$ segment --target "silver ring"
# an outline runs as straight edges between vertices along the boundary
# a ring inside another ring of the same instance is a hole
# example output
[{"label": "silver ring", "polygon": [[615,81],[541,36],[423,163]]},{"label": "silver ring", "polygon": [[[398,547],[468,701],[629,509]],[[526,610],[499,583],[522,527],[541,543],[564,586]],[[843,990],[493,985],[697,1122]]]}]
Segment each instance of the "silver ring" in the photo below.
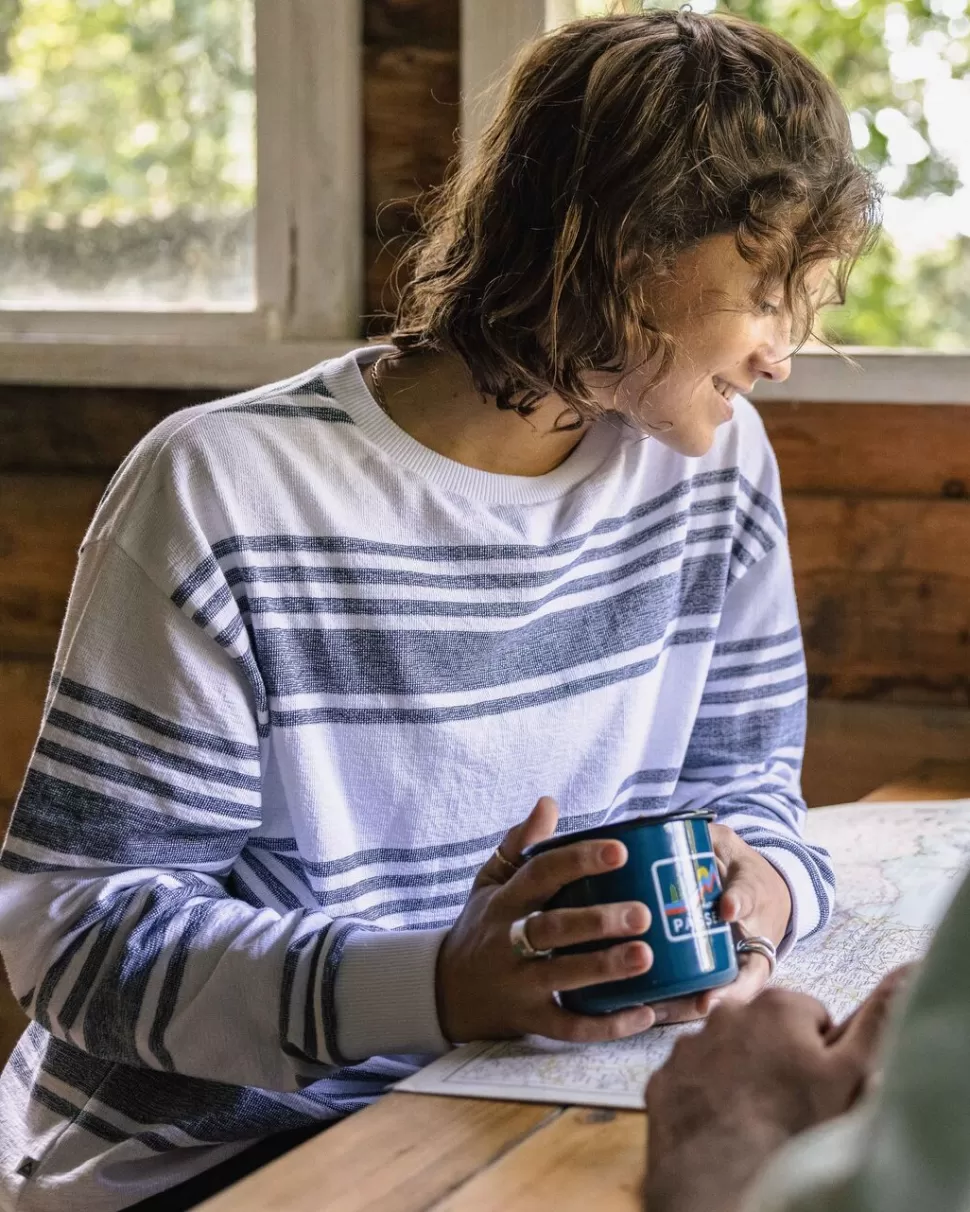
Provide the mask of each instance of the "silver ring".
[{"label": "silver ring", "polygon": [[748,953],[761,955],[769,962],[769,981],[777,969],[777,949],[771,940],[764,936],[753,936],[739,939],[736,944],[736,951],[739,956]]},{"label": "silver ring", "polygon": [[552,949],[540,950],[535,948],[530,942],[527,932],[527,925],[530,920],[540,915],[541,911],[534,911],[526,916],[516,920],[510,925],[509,936],[510,944],[517,955],[523,958],[532,960],[549,958],[552,954]]}]

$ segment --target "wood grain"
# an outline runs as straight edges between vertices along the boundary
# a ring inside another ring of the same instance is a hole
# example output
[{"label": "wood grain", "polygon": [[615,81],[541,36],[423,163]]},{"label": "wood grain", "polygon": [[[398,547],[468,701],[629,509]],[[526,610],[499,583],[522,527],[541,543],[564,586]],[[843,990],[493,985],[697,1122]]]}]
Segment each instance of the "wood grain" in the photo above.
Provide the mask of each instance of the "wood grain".
[{"label": "wood grain", "polygon": [[19,1037],[27,1025],[27,1019],[10,990],[5,974],[0,971],[0,1066],[4,1065]]},{"label": "wood grain", "polygon": [[951,709],[818,700],[809,702],[807,743],[803,776],[803,792],[810,807],[852,801],[901,776],[927,758],[948,761],[966,760],[970,752],[970,712]]},{"label": "wood grain", "polygon": [[0,659],[0,837],[6,828],[8,811],[20,788],[33,747],[38,735],[42,711],[50,679],[51,663],[45,660],[37,661]]},{"label": "wood grain", "polygon": [[37,476],[24,473],[0,473],[0,630],[6,656],[52,656],[56,644],[81,542],[107,483],[108,475],[53,475]]},{"label": "wood grain", "polygon": [[195,391],[75,387],[57,388],[26,385],[5,391],[0,399],[0,472],[101,472],[109,476],[141,438],[164,417],[181,408],[220,397],[216,391]]},{"label": "wood grain", "polygon": [[838,498],[795,494],[787,500],[790,540],[813,696],[970,707],[970,560],[970,502],[914,499]]},{"label": "wood grain", "polygon": [[785,492],[837,493],[851,496],[936,497],[966,499],[970,494],[970,408],[960,406],[767,402],[755,400],[778,458]]},{"label": "wood grain", "polygon": [[199,1207],[200,1212],[318,1212],[323,1207],[329,1212],[424,1212],[475,1173],[487,1167],[545,1123],[559,1116],[559,1109],[530,1104],[467,1100],[391,1093],[371,1107],[342,1122]]},{"label": "wood grain", "polygon": [[414,199],[425,189],[440,183],[456,148],[454,135],[458,124],[458,75],[457,50],[428,49],[418,46],[367,49],[365,58],[364,119],[367,230],[391,233],[409,228]]},{"label": "wood grain", "polygon": [[890,784],[882,786],[862,798],[873,802],[899,800],[913,801],[924,800],[949,800],[961,798],[970,798],[970,760],[950,762],[935,760],[926,760]]},{"label": "wood grain", "polygon": [[456,50],[459,42],[460,16],[460,0],[367,0],[364,6],[364,46],[389,45],[414,45],[437,49]]},{"label": "wood grain", "polygon": [[581,1212],[642,1212],[642,1188],[646,1156],[646,1116],[642,1113],[571,1107],[434,1207],[435,1212]]}]

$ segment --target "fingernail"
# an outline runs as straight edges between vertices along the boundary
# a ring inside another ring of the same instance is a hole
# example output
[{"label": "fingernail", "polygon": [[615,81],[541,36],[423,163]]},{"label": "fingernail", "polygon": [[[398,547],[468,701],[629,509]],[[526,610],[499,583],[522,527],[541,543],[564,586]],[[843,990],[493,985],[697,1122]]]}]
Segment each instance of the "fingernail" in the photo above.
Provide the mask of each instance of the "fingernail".
[{"label": "fingernail", "polygon": [[623,959],[626,966],[630,968],[634,968],[638,969],[642,967],[644,958],[642,944],[636,943],[626,947],[623,954]]},{"label": "fingernail", "polygon": [[606,864],[610,866],[621,866],[626,860],[626,849],[622,844],[615,842],[610,842],[601,848],[600,855],[601,860]]},{"label": "fingernail", "polygon": [[630,908],[625,912],[623,920],[624,926],[630,929],[636,929],[640,928],[641,918],[641,911],[637,908]]},{"label": "fingernail", "polygon": [[664,1007],[654,1007],[654,1021],[656,1025],[667,1021],[669,1017],[669,1013]]}]

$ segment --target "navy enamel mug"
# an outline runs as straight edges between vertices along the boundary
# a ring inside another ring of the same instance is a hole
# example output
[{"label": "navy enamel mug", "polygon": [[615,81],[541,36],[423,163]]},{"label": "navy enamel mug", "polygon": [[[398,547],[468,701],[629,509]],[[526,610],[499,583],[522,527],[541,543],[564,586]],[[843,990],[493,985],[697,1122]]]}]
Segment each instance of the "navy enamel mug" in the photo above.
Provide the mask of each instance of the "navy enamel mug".
[{"label": "navy enamel mug", "polygon": [[[557,836],[528,848],[523,854],[526,859],[559,847],[587,840],[618,840],[626,846],[629,858],[623,867],[565,885],[547,904],[546,909],[581,908],[607,903],[634,901],[645,903],[652,914],[650,927],[640,938],[652,948],[653,966],[641,975],[561,993],[561,1005],[572,1011],[587,1014],[605,1014],[633,1006],[692,995],[731,983],[739,973],[731,927],[717,916],[721,885],[710,833],[711,814],[688,812],[630,820]],[[605,940],[562,949],[566,954],[608,948],[619,940]]]}]

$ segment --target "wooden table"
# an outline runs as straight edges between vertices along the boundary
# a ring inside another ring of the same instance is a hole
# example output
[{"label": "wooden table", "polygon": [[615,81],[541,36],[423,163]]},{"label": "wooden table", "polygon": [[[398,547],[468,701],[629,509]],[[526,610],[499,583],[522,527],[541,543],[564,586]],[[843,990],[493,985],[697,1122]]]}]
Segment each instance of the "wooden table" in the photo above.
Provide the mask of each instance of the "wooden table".
[{"label": "wooden table", "polygon": [[[369,1108],[344,1121],[200,1206],[200,1212],[554,1212],[639,1212],[648,1122],[645,1113],[391,1093]],[[873,792],[866,800],[914,800],[970,797],[970,763],[927,762],[897,782]]]}]

